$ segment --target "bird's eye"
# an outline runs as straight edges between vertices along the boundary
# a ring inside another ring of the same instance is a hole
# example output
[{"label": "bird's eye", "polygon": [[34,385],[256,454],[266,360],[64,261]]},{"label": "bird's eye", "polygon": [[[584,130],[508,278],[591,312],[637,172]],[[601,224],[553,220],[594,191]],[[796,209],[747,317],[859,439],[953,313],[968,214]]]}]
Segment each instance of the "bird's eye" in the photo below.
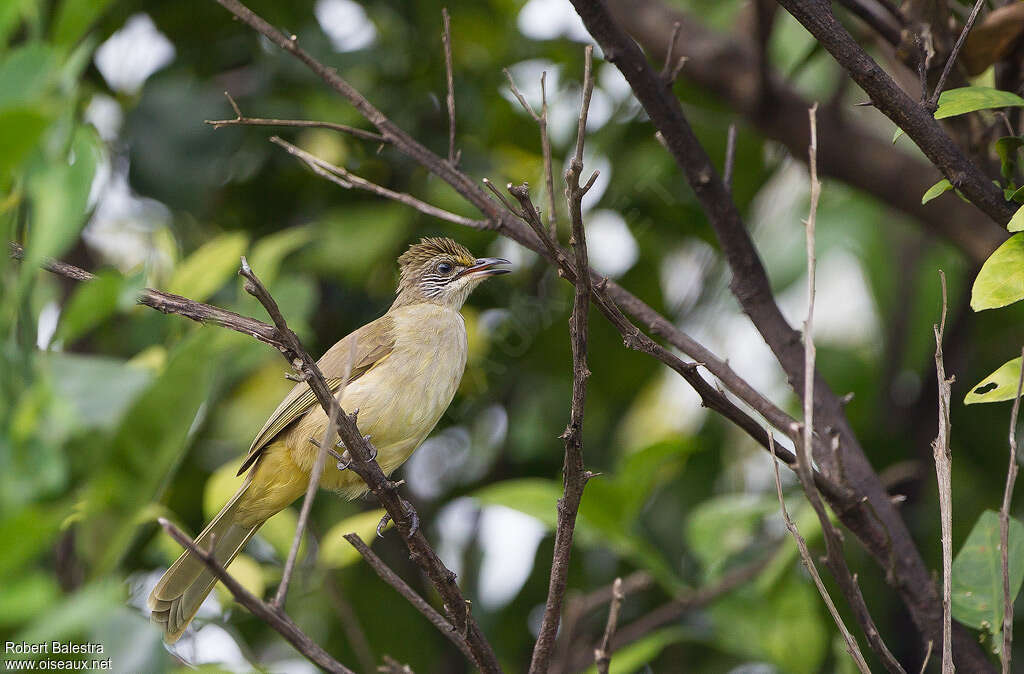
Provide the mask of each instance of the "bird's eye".
[{"label": "bird's eye", "polygon": [[442,274],[449,274],[452,270],[452,265],[447,262],[441,262],[437,267],[437,271]]}]

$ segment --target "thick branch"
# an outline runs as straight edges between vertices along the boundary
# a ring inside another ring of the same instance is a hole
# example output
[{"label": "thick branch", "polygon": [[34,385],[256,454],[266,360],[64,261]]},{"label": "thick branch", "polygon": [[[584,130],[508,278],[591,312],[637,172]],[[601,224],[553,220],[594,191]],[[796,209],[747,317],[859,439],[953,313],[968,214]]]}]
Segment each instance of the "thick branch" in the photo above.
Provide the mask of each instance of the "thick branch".
[{"label": "thick branch", "polygon": [[[678,100],[671,95],[637,46],[612,20],[601,0],[571,0],[587,28],[601,46],[607,59],[620,69],[680,167],[714,229],[733,274],[730,288],[782,365],[794,390],[801,390],[804,380],[804,362],[799,334],[786,322],[773,298],[767,275],[739,214],[726,189],[683,114]],[[835,510],[842,520],[854,531],[885,570],[887,577],[900,594],[926,641],[939,639],[941,608],[930,577],[911,536],[863,452],[845,416],[840,399],[831,392],[823,378],[815,374],[815,417],[838,433],[839,450],[834,452],[822,441],[815,442],[814,458],[825,474],[844,479],[844,485],[855,493],[863,506],[853,511]],[[976,645],[968,645],[970,638],[965,630],[958,630],[958,638],[964,641],[965,664],[980,672],[992,668]],[[978,189],[977,195],[995,190],[988,182],[986,187]],[[957,156],[970,165],[954,146]],[[863,53],[855,43],[851,47]]]},{"label": "thick branch", "polygon": [[[586,132],[586,123],[593,87],[592,62],[592,46],[585,47],[585,67],[575,155],[565,176],[566,194],[572,229],[570,241],[573,249],[576,274],[574,300],[569,326],[572,355],[573,378],[570,421],[561,437],[564,441],[563,496],[558,502],[558,517],[547,600],[529,671],[533,674],[542,674],[548,671],[565,593],[576,518],[585,486],[591,475],[584,467],[581,438],[586,394],[586,382],[590,375],[587,363],[588,315],[590,304],[591,282],[582,212],[582,200],[593,179],[583,188],[579,181],[583,168],[583,151]],[[543,233],[539,218],[536,214],[539,233]],[[529,200],[528,192],[523,190],[527,204]]]}]

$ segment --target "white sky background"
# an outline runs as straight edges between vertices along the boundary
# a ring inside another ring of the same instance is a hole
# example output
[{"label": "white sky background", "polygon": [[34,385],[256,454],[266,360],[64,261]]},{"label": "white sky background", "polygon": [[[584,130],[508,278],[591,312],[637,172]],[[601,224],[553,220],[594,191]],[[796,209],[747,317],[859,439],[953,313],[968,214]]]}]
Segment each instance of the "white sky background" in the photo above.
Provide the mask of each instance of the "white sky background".
[{"label": "white sky background", "polygon": [[[657,270],[667,303],[681,316],[680,324],[757,387],[781,404],[791,394],[766,345],[727,291],[727,275],[710,246],[693,239],[667,254]],[[482,509],[469,498],[446,504],[437,517],[439,553],[455,572],[479,516],[478,542],[483,552],[479,582],[481,605],[495,611],[515,598],[532,569],[535,553],[545,534],[541,523],[516,511],[494,506]],[[84,235],[88,243],[121,268],[170,262],[154,259],[153,231],[170,225],[171,212],[162,204],[134,193],[128,183],[128,161],[114,149],[97,174],[92,193],[97,207]],[[878,317],[864,275],[855,255],[837,248],[820,252],[815,338],[846,347],[873,348],[880,336]],[[146,14],[135,14],[97,50],[94,63],[114,93],[137,96],[150,76],[173,62],[176,49]],[[768,266],[793,254],[787,247],[806,216],[807,178],[804,166],[792,161],[763,187],[753,206],[749,223]],[[596,168],[602,173],[584,203],[591,261],[600,272],[617,279],[638,263],[639,247],[623,215],[601,202],[612,179],[616,178],[610,158],[587,151],[585,177]],[[580,94],[580,73],[567,73],[550,61],[530,60],[508,65],[520,89],[536,110],[540,107],[540,74],[546,70],[550,131],[559,157],[574,139]],[[479,432],[456,428],[436,434],[414,457],[405,476],[419,498],[437,498],[441,492],[417,477],[447,471],[478,450]],[[379,33],[362,6],[351,0],[317,0],[313,15],[337,52],[350,52],[374,45]],[[591,43],[581,21],[564,0],[528,0],[518,15],[517,26],[525,38],[539,41],[559,39]],[[639,112],[624,79],[613,65],[597,62],[597,79],[588,120],[589,132],[633,118]],[[691,391],[675,374],[666,374],[653,388],[659,420],[677,432],[696,433],[707,414]],[[232,668],[246,666],[229,632],[210,624],[188,641],[195,663],[218,662]],[[125,114],[116,98],[98,93],[89,103],[85,116],[115,149]],[[803,279],[782,292],[778,301],[789,321],[798,325],[806,309]],[[503,238],[496,245],[497,254],[526,265],[534,254]],[[60,310],[55,304],[40,315],[40,347],[50,342]],[[524,113],[504,82],[497,90],[520,115]],[[496,417],[502,438],[509,420]]]}]

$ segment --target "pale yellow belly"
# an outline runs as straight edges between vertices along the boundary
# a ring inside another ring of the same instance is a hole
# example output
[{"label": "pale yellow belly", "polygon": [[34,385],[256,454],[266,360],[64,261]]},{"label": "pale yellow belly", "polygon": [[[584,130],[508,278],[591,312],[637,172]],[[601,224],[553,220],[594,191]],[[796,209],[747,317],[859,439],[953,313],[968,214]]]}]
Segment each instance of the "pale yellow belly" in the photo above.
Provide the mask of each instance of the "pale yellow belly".
[{"label": "pale yellow belly", "polygon": [[[340,403],[347,413],[358,410],[357,424],[363,435],[369,435],[378,452],[377,461],[386,475],[399,467],[425,439],[449,406],[463,374],[466,356],[466,338],[461,316],[449,310],[435,309],[448,313],[440,316],[409,306],[397,316],[399,334],[412,335],[412,339],[399,337],[392,353],[367,373],[345,388]],[[280,510],[304,493],[318,449],[310,440],[320,441],[326,428],[326,413],[318,406],[312,409],[264,449],[245,508],[251,519]],[[337,490],[349,499],[365,493],[367,487],[352,470],[338,471],[335,460],[329,458],[319,484],[324,488]]]}]

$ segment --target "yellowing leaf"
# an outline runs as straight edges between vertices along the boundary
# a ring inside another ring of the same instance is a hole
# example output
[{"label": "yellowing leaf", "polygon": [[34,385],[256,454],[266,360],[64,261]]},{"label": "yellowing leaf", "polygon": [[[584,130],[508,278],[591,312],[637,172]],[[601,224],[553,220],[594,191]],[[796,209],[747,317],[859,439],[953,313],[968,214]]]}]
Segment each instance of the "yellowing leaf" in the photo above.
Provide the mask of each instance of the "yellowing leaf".
[{"label": "yellowing leaf", "polygon": [[973,285],[971,300],[971,306],[974,311],[978,311],[1005,306],[1024,298],[1024,234],[1017,234],[1006,241],[986,260]]},{"label": "yellowing leaf", "polygon": [[240,258],[245,251],[248,243],[248,237],[240,232],[221,235],[208,242],[195,251],[176,268],[166,290],[199,301],[204,301],[234,276],[240,265]]},{"label": "yellowing leaf", "polygon": [[1018,388],[1021,366],[1021,356],[1005,363],[972,388],[965,398],[964,403],[968,404],[997,402],[1015,399]]},{"label": "yellowing leaf", "polygon": [[[970,627],[987,630],[994,634],[1000,632],[1004,609],[999,516],[996,511],[986,510],[980,517],[953,561],[951,582],[952,590],[952,615],[959,622]],[[1024,524],[1015,518],[1010,518],[1008,535],[1009,551],[1009,577],[1011,598],[1016,596],[1024,579]]]},{"label": "yellowing leaf", "polygon": [[[362,557],[343,536],[349,533],[356,533],[367,545],[372,546],[377,537],[376,529],[385,512],[382,508],[357,514],[343,520],[331,528],[322,539],[319,560],[322,565],[329,568],[341,568],[357,561]],[[390,521],[386,527],[393,526]]]},{"label": "yellowing leaf", "polygon": [[[1020,207],[1014,214],[1008,224],[1007,229],[1011,232],[1017,232],[1024,231],[1024,207]],[[1013,195],[1016,197],[1017,193]],[[1020,189],[1024,190],[1024,188]]]}]

